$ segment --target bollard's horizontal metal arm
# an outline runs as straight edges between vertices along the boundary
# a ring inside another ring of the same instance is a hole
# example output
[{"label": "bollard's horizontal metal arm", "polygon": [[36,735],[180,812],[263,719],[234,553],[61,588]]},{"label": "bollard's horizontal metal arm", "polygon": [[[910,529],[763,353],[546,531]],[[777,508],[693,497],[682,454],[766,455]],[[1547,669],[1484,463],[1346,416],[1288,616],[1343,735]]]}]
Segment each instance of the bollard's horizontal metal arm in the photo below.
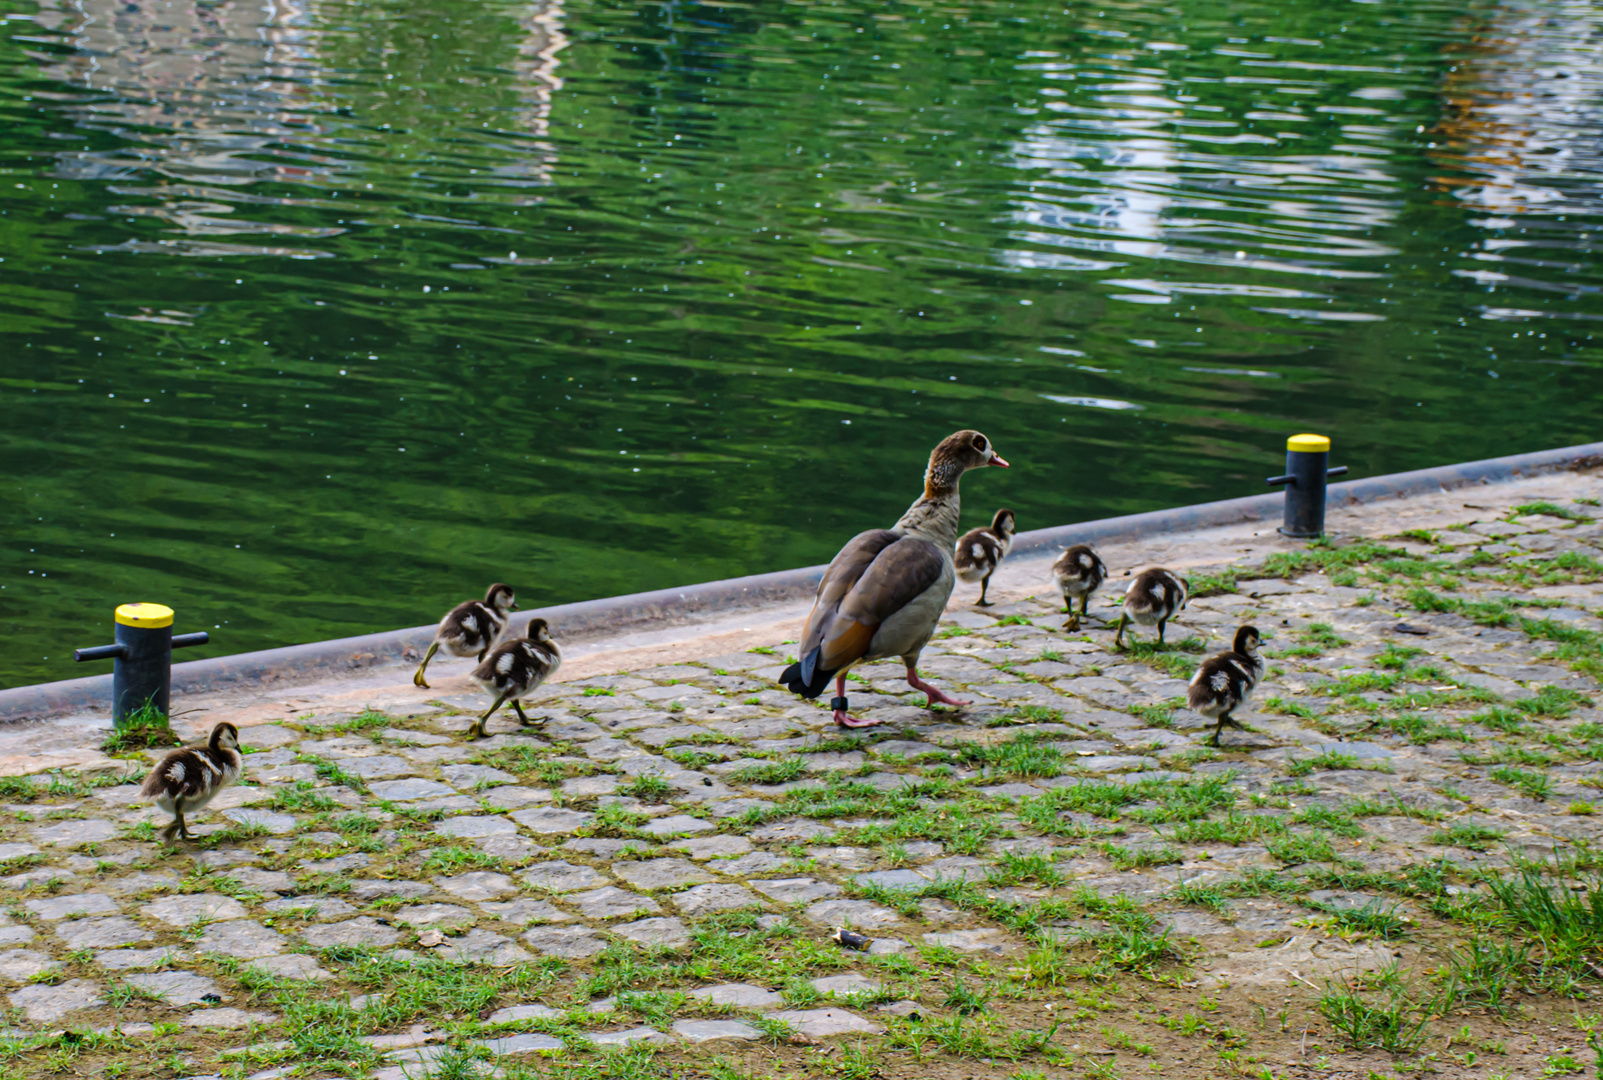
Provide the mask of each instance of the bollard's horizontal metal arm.
[{"label": "bollard's horizontal metal arm", "polygon": [[127,648],[123,643],[74,650],[74,659],[79,662],[95,660],[112,659],[121,659],[127,655]]},{"label": "bollard's horizontal metal arm", "polygon": [[[1288,485],[1295,486],[1296,478],[1291,475],[1283,475],[1279,476],[1266,478],[1266,484],[1271,486]],[[1340,466],[1326,469],[1326,477],[1332,477],[1346,475],[1350,468],[1346,466]]]},{"label": "bollard's horizontal metal arm", "polygon": [[180,635],[176,635],[172,638],[171,647],[175,649],[190,646],[208,644],[210,635],[206,632],[196,632]]}]

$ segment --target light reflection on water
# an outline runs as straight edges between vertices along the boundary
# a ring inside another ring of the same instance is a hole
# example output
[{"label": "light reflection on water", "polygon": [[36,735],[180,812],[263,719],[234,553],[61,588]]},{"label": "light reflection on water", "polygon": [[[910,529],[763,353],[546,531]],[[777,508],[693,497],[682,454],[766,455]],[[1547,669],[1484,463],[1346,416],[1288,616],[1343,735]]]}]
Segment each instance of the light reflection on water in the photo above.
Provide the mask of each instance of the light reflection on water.
[{"label": "light reflection on water", "polygon": [[1019,468],[969,483],[971,518],[1011,504],[1025,528],[1257,491],[1291,430],[1329,430],[1355,475],[1596,439],[1597,232],[1603,17],[1583,3],[1376,3],[1323,10],[1257,3],[1074,7],[1040,3],[946,7],[569,3],[119,0],[0,1],[0,429],[11,481],[1,486],[0,610],[15,648],[0,663],[0,683],[73,676],[67,649],[103,637],[106,607],[134,596],[166,600],[229,651],[422,622],[496,578],[515,582],[525,607],[825,560],[851,531],[894,518],[912,495],[927,446],[959,424],[985,429]]}]

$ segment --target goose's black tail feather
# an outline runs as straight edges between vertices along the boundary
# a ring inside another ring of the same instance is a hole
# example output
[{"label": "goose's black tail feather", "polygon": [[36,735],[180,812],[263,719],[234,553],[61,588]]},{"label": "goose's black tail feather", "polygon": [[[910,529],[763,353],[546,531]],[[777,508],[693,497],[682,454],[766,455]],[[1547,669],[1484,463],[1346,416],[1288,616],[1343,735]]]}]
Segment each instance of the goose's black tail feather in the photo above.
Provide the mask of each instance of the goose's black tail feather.
[{"label": "goose's black tail feather", "polygon": [[780,675],[779,682],[793,692],[807,699],[816,699],[828,688],[836,673],[834,670],[824,670],[817,664],[821,650],[817,648],[800,662],[791,665]]}]

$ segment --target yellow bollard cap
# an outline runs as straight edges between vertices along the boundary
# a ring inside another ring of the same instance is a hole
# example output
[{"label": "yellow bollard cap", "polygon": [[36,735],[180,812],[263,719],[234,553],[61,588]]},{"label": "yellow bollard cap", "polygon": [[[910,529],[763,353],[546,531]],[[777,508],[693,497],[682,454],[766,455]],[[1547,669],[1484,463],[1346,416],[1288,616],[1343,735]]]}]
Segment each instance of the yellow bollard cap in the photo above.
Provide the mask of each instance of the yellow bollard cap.
[{"label": "yellow bollard cap", "polygon": [[172,626],[174,616],[173,609],[160,604],[140,602],[120,605],[115,611],[115,622],[122,625],[145,628],[156,628]]},{"label": "yellow bollard cap", "polygon": [[1293,452],[1328,452],[1331,445],[1329,438],[1321,435],[1311,434],[1299,434],[1287,438],[1287,450]]}]

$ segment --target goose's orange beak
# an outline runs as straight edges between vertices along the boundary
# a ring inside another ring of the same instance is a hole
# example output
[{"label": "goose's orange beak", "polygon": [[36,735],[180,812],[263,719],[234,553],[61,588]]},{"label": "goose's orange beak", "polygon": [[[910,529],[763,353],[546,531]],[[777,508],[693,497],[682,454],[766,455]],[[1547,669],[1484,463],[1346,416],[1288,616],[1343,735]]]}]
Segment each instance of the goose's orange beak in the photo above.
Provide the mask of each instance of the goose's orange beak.
[{"label": "goose's orange beak", "polygon": [[995,455],[993,451],[993,455],[989,463],[991,465],[1004,468],[1010,468],[1009,463],[999,455]]}]

